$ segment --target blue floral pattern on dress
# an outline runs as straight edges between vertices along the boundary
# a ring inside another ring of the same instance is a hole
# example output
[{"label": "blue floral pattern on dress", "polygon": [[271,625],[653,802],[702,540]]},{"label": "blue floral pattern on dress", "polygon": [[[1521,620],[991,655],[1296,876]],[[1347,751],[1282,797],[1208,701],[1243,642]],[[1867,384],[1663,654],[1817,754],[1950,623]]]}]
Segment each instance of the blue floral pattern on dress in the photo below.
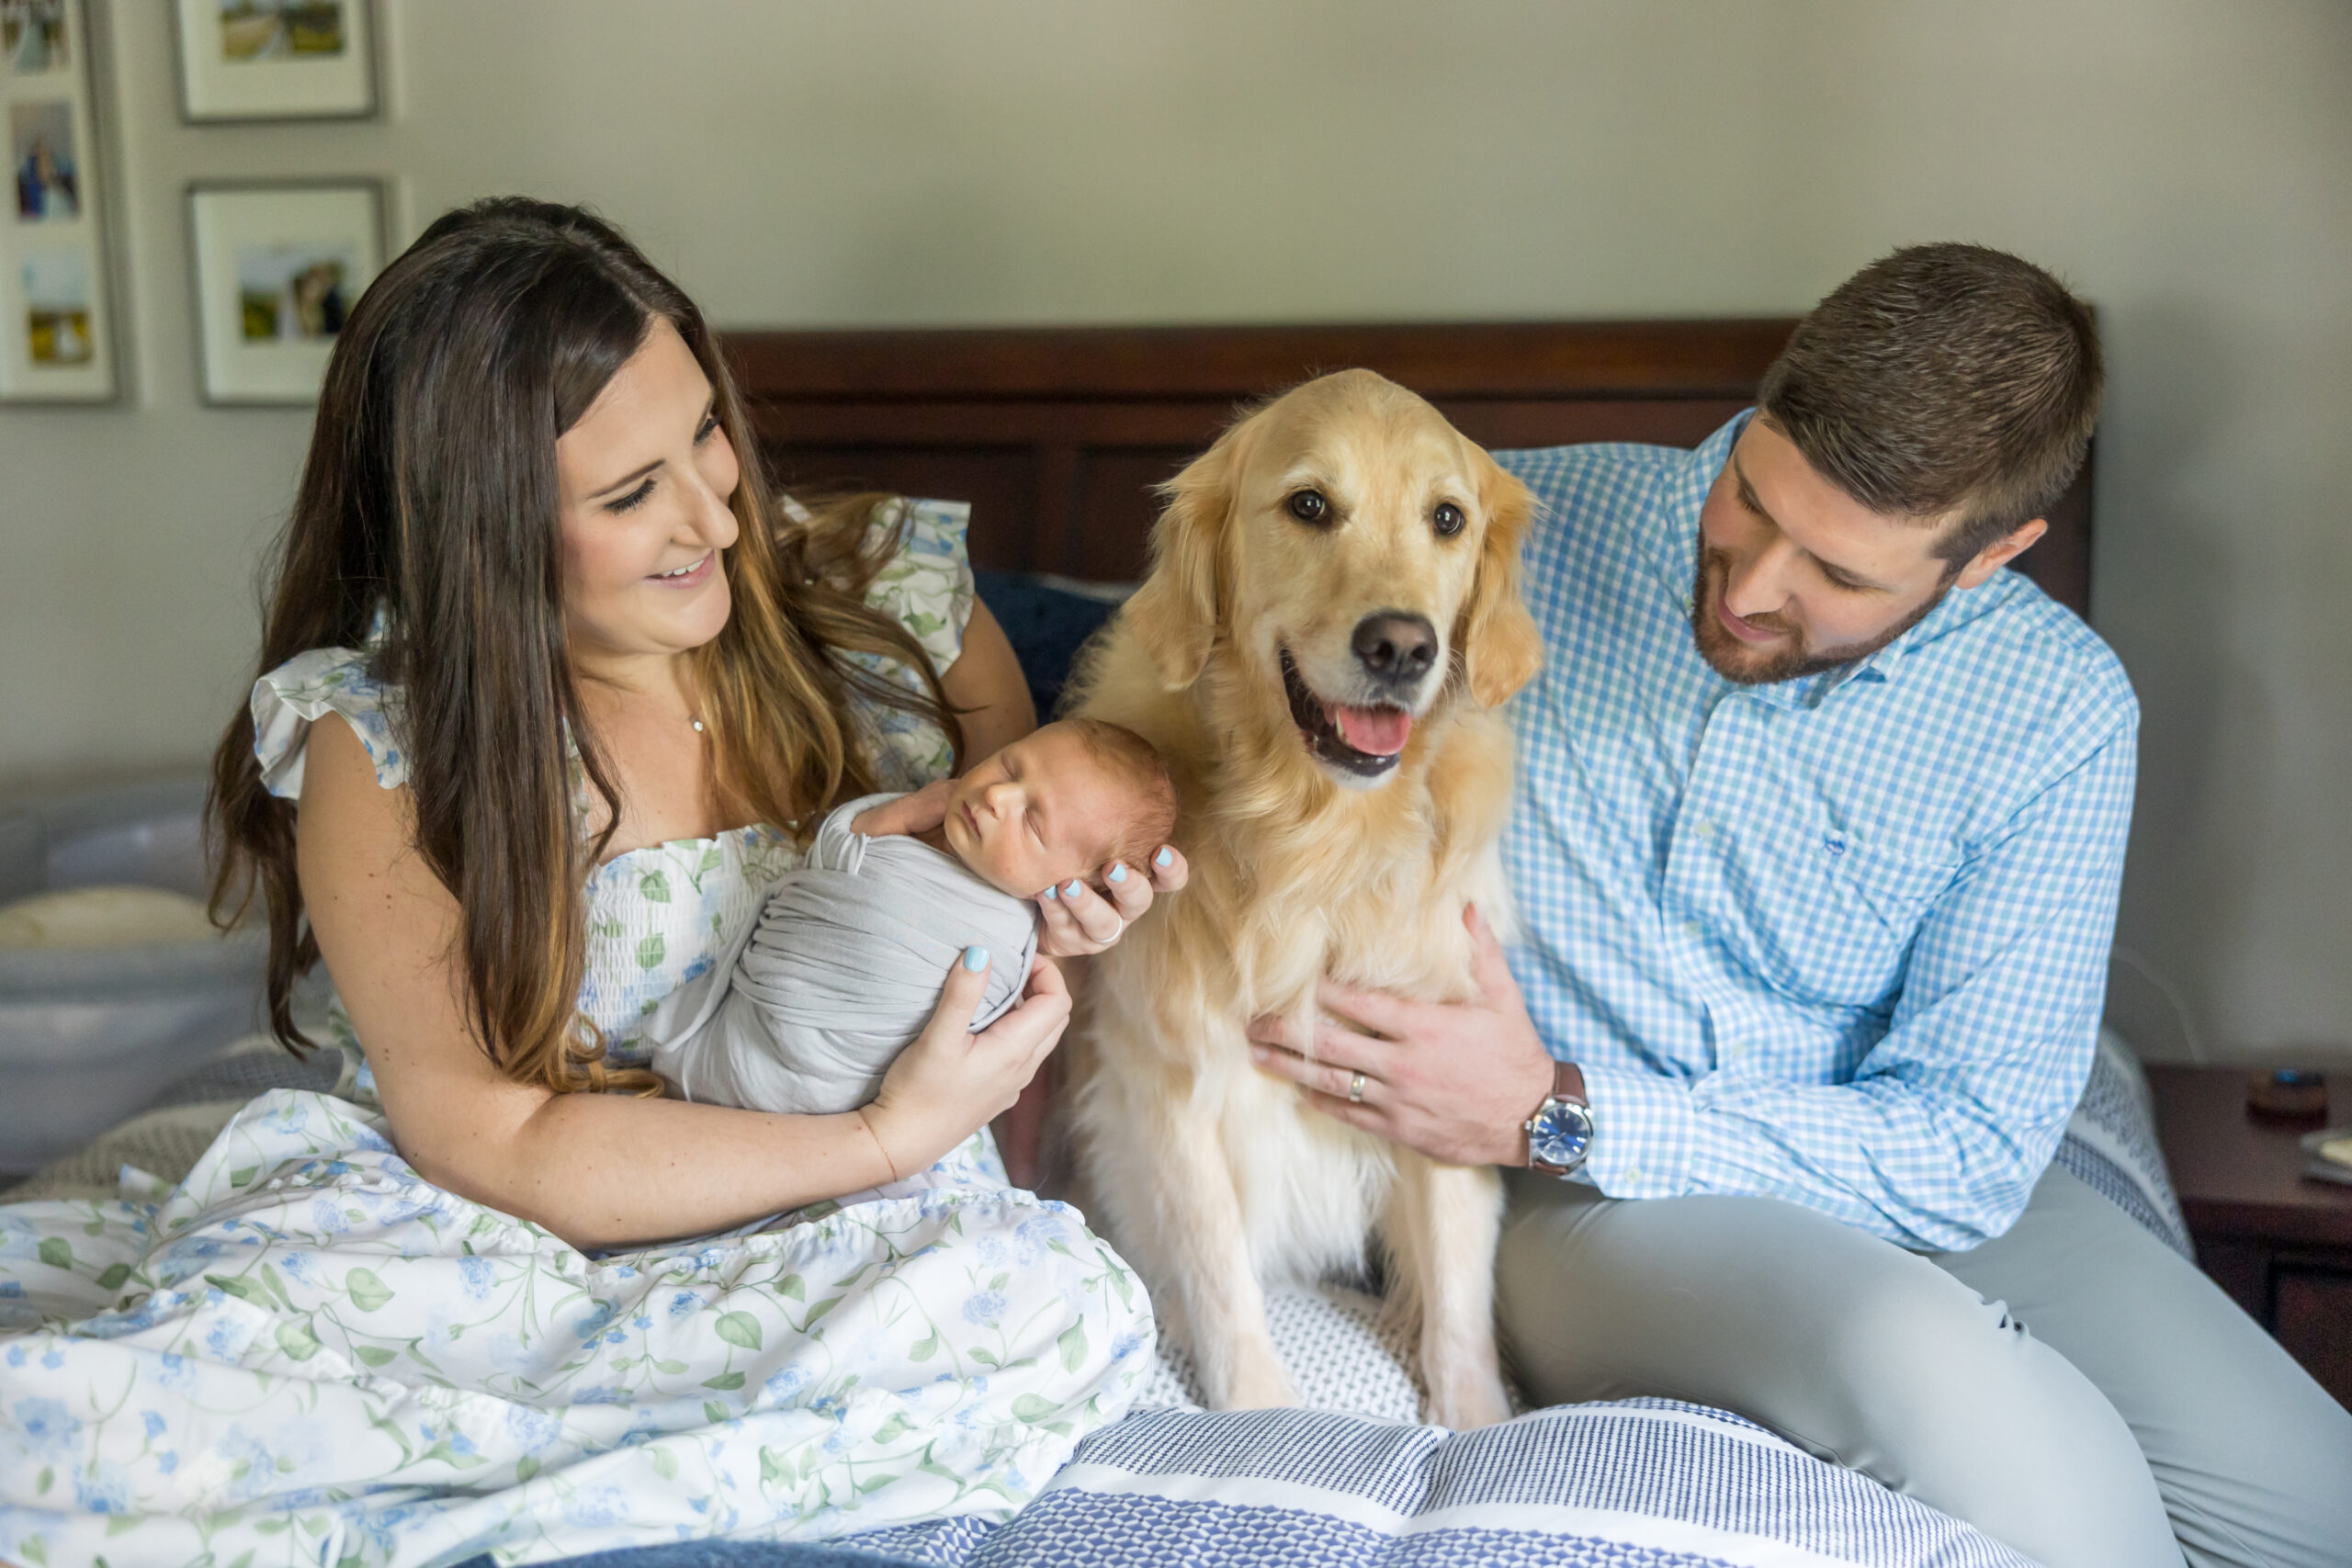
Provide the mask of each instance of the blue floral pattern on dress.
[{"label": "blue floral pattern on dress", "polygon": [[[121,1200],[0,1205],[0,1560],[51,1567],[90,1562],[423,1563],[488,1553],[516,1562],[697,1537],[818,1539],[956,1515],[1002,1519],[1039,1489],[1086,1431],[1123,1415],[1154,1357],[1151,1310],[1133,1275],[1069,1208],[1008,1187],[985,1129],[931,1171],[718,1235],[592,1259],[545,1230],[431,1186],[398,1156],[341,1008],[334,1030],[352,1064],[336,1096],[276,1090],[245,1106],[175,1190],[126,1169]],[[781,832],[758,826],[617,856],[587,881],[591,961],[581,1005],[628,1059],[628,1027],[650,1003],[701,967],[797,852]],[[387,787],[404,782],[396,696],[371,680],[360,651],[323,649],[288,662],[255,688],[256,750],[274,791],[297,794],[307,726],[331,710],[353,723]],[[960,507],[921,502],[880,521],[908,532],[875,594],[943,668],[956,658],[971,598]],[[877,721],[898,788],[944,773],[948,748],[935,728]]]}]

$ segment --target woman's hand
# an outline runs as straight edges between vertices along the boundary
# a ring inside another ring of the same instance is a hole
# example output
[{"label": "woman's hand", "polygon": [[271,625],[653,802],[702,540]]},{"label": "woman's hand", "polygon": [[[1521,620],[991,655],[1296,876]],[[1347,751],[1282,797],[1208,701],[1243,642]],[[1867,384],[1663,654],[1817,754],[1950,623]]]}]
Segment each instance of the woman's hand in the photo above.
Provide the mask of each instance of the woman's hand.
[{"label": "woman's hand", "polygon": [[872,837],[895,835],[918,836],[940,828],[944,822],[955,780],[942,778],[918,791],[865,810],[851,820],[852,830]]},{"label": "woman's hand", "polygon": [[1079,957],[1099,953],[1116,942],[1127,926],[1149,909],[1156,893],[1180,891],[1189,879],[1189,864],[1174,846],[1162,846],[1152,857],[1148,879],[1119,862],[1103,867],[1102,875],[1111,896],[1106,898],[1078,878],[1049,891],[1037,900],[1044,924],[1039,953],[1055,957]]},{"label": "woman's hand", "polygon": [[[1042,955],[1032,963],[1022,1001],[982,1032],[973,1033],[969,1025],[985,992],[989,963],[985,950],[974,948],[952,968],[937,1009],[922,1032],[893,1062],[874,1101],[860,1111],[895,1172],[902,1177],[929,1168],[985,1123],[1010,1107],[1059,1040],[1070,1019],[1071,998],[1058,969]],[[979,967],[967,967],[977,953]]]}]

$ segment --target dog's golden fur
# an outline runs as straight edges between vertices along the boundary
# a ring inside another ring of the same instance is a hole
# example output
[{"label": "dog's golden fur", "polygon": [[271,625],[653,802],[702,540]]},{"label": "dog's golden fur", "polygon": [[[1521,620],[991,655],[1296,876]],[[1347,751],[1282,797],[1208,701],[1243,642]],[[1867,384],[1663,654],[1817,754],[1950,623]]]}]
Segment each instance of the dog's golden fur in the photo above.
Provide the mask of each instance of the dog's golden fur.
[{"label": "dog's golden fur", "polygon": [[[1351,370],[1306,384],[1238,423],[1168,486],[1148,578],[1114,622],[1080,674],[1078,712],[1128,726],[1161,749],[1182,805],[1175,840],[1191,860],[1192,880],[1095,962],[1081,1024],[1073,1033],[1074,1127],[1088,1207],[1151,1283],[1163,1316],[1191,1341],[1211,1404],[1238,1408],[1295,1402],[1266,1327],[1261,1283],[1361,1267],[1374,1232],[1385,1243],[1390,1308],[1417,1322],[1431,1419],[1467,1427],[1508,1416],[1492,1331],[1491,1273],[1501,1198],[1494,1171],[1444,1166],[1315,1112],[1291,1086],[1253,1070],[1244,1028],[1259,1013],[1311,1023],[1320,977],[1427,1000],[1466,1000],[1474,991],[1465,902],[1506,930],[1510,913],[1496,846],[1508,806],[1512,742],[1496,708],[1535,671],[1541,645],[1518,591],[1518,549],[1533,507],[1529,492],[1418,397],[1370,372]],[[1317,760],[1293,715],[1280,662],[1287,650],[1311,690],[1329,694],[1356,676],[1350,639],[1363,617],[1385,610],[1425,615],[1442,639],[1406,745],[1388,775],[1367,786]],[[1330,521],[1309,526],[1285,509],[1304,487],[1329,498]],[[1464,525],[1450,538],[1431,525],[1441,502],[1461,508]]]}]

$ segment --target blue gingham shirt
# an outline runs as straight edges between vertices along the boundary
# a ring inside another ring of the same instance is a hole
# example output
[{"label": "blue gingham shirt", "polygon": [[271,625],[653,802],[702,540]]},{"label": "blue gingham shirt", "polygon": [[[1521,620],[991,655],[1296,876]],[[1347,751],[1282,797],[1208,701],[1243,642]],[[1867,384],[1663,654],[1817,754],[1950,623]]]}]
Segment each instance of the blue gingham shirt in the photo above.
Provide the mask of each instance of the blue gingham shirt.
[{"label": "blue gingham shirt", "polygon": [[2013,571],[1957,592],[1877,655],[1810,678],[1746,688],[1717,675],[1698,653],[1689,623],[1701,507],[1747,415],[1691,451],[1616,444],[1496,454],[1544,502],[1525,555],[1527,596],[1547,647],[1543,671],[1511,704],[1521,768],[1504,853],[1523,927],[1510,961],[1548,1049],[1581,1066],[1599,1127],[1585,1169],[1613,1198],[1751,1193],[1790,1199],[1912,1248],[1965,1249],[2013,1224],[2057,1145],[2094,1052],[2135,774],[2137,703],[2118,660],[2084,624]]}]

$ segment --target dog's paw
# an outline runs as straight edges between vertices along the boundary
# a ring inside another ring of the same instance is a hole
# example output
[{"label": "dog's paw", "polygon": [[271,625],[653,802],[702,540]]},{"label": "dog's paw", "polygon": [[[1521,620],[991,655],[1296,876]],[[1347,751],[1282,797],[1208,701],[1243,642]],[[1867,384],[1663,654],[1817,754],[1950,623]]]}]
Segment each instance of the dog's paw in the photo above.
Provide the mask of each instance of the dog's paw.
[{"label": "dog's paw", "polygon": [[1513,1418],[1509,1395],[1498,1376],[1482,1371],[1464,1371],[1432,1382],[1429,1402],[1430,1423],[1456,1430],[1467,1430],[1500,1423]]},{"label": "dog's paw", "polygon": [[1221,1380],[1225,1387],[1211,1390],[1209,1403],[1216,1409],[1230,1410],[1297,1406],[1300,1403],[1295,1388],[1278,1357],[1269,1348],[1260,1352],[1238,1357]]}]

